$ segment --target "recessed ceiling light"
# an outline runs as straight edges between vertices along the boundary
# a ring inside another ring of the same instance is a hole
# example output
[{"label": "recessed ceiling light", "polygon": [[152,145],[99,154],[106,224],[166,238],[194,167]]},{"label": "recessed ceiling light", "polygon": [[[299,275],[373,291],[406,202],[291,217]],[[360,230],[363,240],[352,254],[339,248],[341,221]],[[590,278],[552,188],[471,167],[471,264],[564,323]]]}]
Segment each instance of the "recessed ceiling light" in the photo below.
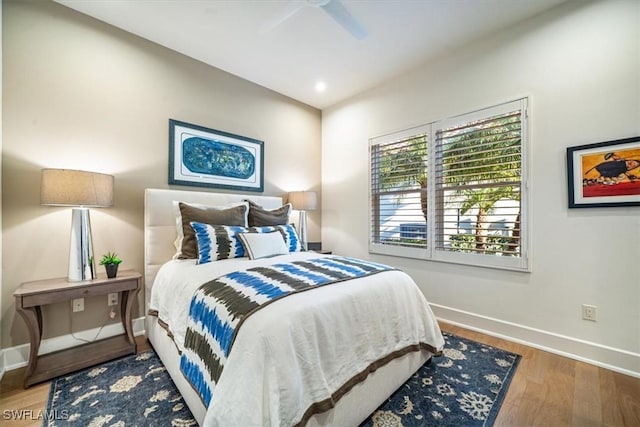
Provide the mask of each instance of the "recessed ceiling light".
[{"label": "recessed ceiling light", "polygon": [[325,82],[319,81],[315,84],[315,90],[318,92],[323,92],[326,90],[327,86]]}]

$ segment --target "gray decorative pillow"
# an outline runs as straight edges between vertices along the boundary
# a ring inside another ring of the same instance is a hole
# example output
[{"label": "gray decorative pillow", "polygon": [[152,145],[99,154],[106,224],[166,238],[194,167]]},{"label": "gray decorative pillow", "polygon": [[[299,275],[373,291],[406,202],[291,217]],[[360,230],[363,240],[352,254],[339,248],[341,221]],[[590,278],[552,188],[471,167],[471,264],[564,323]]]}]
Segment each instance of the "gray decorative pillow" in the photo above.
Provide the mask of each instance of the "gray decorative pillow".
[{"label": "gray decorative pillow", "polygon": [[214,225],[241,226],[245,226],[246,205],[242,205],[222,210],[210,208],[196,207],[179,201],[179,207],[181,215],[183,234],[182,244],[178,254],[175,258],[180,259],[198,259],[198,249],[197,240],[193,229],[191,225],[192,222]]},{"label": "gray decorative pillow", "polygon": [[292,207],[289,203],[273,210],[268,210],[250,200],[246,200],[249,204],[248,225],[251,227],[270,226],[283,225],[288,223],[289,217]]}]

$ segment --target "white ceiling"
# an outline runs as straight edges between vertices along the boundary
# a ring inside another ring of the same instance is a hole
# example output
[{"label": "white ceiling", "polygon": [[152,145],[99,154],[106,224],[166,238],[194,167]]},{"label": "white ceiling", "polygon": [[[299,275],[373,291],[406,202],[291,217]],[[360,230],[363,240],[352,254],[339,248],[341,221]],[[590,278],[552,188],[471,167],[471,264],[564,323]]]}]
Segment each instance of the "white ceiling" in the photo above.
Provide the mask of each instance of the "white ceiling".
[{"label": "white ceiling", "polygon": [[[55,0],[62,4],[144,38],[320,109],[325,108],[478,38],[513,25],[561,3],[566,0],[343,0],[344,5],[366,30],[367,36],[360,40],[350,34],[322,9],[305,3],[311,0]],[[293,15],[276,25],[278,19],[300,3],[304,3]],[[313,89],[319,80],[326,82],[327,88],[322,94]]]}]

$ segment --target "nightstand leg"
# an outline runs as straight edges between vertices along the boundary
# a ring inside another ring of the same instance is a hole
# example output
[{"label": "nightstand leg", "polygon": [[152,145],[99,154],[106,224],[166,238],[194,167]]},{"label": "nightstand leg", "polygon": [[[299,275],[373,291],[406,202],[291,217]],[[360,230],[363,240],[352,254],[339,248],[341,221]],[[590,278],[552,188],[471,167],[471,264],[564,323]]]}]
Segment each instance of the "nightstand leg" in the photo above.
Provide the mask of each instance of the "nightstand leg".
[{"label": "nightstand leg", "polygon": [[27,380],[34,372],[36,368],[38,354],[42,333],[42,315],[40,306],[26,308],[16,307],[16,310],[24,320],[28,328],[30,343],[30,350],[28,364],[25,373],[24,380],[26,385]]},{"label": "nightstand leg", "polygon": [[132,328],[132,319],[131,312],[133,305],[137,300],[137,288],[136,290],[126,291],[122,291],[122,298],[123,304],[121,304],[121,320],[128,340],[130,344],[135,345],[135,341]]}]

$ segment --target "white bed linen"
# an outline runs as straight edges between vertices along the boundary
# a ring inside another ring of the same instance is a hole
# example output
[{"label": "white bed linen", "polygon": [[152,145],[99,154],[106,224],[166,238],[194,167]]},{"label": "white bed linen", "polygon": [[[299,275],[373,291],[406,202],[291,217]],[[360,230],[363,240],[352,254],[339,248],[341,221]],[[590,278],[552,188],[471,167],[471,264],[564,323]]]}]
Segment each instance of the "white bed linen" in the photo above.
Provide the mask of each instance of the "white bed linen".
[{"label": "white bed linen", "polygon": [[[203,426],[270,426],[295,425],[312,403],[331,399],[332,394],[355,376],[383,357],[417,343],[425,343],[438,350],[445,344],[438,325],[423,295],[409,276],[396,270],[352,280],[350,284],[335,284],[293,295],[273,303],[251,316],[240,329],[222,375],[215,389]],[[190,299],[194,291],[206,281],[235,270],[293,260],[313,258],[322,255],[306,252],[259,260],[235,259],[195,266],[195,261],[170,261],[161,268],[154,283],[149,309],[158,311],[159,318],[169,326],[178,347],[182,349]]]}]

